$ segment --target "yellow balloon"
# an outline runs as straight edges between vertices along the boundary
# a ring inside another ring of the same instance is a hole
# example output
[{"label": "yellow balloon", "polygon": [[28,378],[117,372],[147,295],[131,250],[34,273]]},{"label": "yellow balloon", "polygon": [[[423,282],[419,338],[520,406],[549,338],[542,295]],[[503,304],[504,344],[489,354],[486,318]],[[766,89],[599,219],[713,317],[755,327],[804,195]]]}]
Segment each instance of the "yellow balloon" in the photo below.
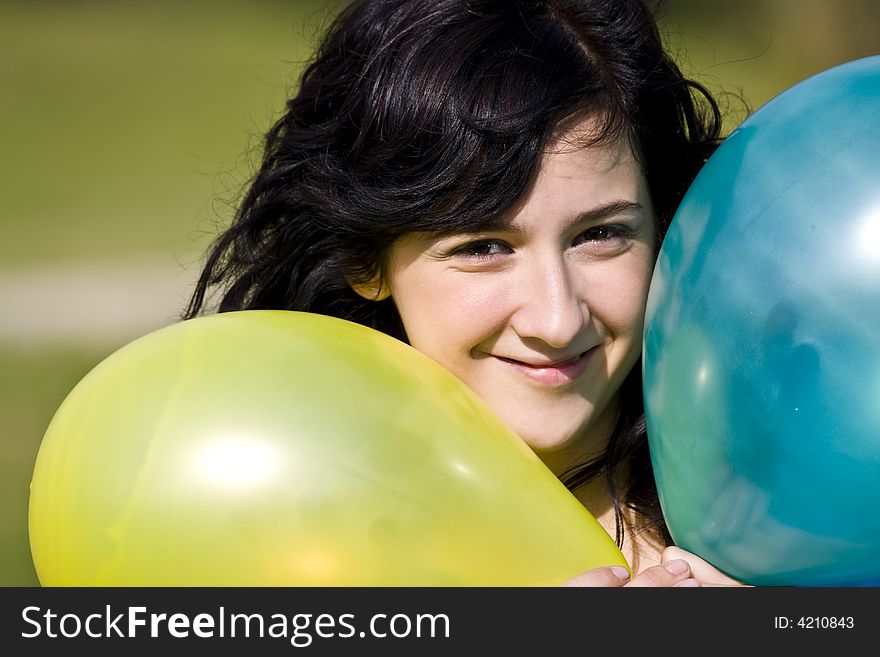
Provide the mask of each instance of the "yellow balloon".
[{"label": "yellow balloon", "polygon": [[588,568],[627,563],[607,533],[530,450],[465,384],[417,350],[370,328],[322,315],[285,311],[240,311],[187,320],[151,333],[119,349],[86,375],[60,406],[42,441],[32,478],[29,517],[31,550],[41,584],[54,586],[553,586]]}]

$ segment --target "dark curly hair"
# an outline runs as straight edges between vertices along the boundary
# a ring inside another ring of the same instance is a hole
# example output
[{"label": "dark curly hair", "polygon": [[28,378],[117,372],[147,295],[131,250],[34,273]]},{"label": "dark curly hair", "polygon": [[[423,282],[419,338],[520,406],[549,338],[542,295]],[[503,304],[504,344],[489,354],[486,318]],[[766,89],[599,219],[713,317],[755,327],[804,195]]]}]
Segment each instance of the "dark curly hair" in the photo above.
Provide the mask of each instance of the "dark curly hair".
[{"label": "dark curly hair", "polygon": [[[600,122],[592,143],[628,138],[646,176],[662,237],[686,189],[720,140],[721,120],[718,106],[706,89],[685,77],[663,47],[652,9],[640,0],[355,0],[336,17],[282,116],[267,133],[262,160],[231,225],[214,243],[183,318],[192,318],[204,311],[206,293],[219,292],[219,312],[250,309],[288,309],[326,314],[361,323],[406,341],[406,336],[393,300],[367,301],[351,285],[381,278],[383,258],[392,244],[411,232],[482,231],[520,198],[534,178],[542,153],[565,126],[589,116]],[[646,440],[640,362],[627,377],[617,427],[604,455],[561,476],[570,490],[603,476],[614,499],[619,546],[624,534],[622,507],[631,507],[640,519],[635,531],[648,530],[667,545],[671,543],[657,496]],[[624,460],[631,465],[626,489],[617,490],[613,471]]]}]

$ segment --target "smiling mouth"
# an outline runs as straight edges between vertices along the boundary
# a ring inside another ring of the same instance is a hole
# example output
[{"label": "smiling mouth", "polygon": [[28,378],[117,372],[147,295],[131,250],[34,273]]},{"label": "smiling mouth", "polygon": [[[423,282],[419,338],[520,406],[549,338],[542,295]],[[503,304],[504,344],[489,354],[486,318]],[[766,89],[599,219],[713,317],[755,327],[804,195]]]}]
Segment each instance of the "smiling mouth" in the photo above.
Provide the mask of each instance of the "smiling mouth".
[{"label": "smiling mouth", "polygon": [[575,380],[584,372],[597,348],[593,347],[589,350],[569,359],[547,363],[530,363],[500,356],[494,357],[498,360],[531,379],[540,383],[550,385],[565,385]]}]

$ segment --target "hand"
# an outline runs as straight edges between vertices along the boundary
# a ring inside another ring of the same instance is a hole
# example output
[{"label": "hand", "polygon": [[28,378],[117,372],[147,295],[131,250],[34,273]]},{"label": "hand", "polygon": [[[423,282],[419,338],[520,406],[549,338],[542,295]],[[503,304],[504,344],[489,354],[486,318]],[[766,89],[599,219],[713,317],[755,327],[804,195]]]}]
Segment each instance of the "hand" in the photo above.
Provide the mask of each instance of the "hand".
[{"label": "hand", "polygon": [[687,560],[671,558],[661,564],[647,568],[631,579],[629,571],[621,566],[608,566],[591,569],[565,582],[560,586],[567,587],[701,587],[700,581],[693,576],[690,565]]},{"label": "hand", "polygon": [[749,585],[731,578],[701,558],[678,547],[672,546],[664,549],[661,555],[661,564],[671,563],[673,561],[682,560],[688,563],[692,576],[704,587],[744,587]]}]

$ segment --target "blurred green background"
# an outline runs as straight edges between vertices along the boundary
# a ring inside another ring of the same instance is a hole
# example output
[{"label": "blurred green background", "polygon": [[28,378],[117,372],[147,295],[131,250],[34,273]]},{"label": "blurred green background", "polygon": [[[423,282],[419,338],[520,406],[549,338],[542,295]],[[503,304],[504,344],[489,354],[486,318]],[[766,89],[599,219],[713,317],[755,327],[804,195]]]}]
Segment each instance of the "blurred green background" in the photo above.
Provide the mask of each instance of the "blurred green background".
[{"label": "blurred green background", "polygon": [[[27,539],[28,486],[39,442],[55,410],[77,381],[112,351],[139,336],[177,320],[210,239],[230,218],[234,204],[259,158],[260,139],[296,85],[296,74],[343,1],[299,0],[165,0],[0,2],[0,352],[0,586],[37,586]],[[663,36],[685,70],[719,95],[728,115],[728,132],[745,117],[739,96],[755,108],[807,76],[852,59],[880,53],[880,1],[871,0],[672,0],[662,20]]]}]

